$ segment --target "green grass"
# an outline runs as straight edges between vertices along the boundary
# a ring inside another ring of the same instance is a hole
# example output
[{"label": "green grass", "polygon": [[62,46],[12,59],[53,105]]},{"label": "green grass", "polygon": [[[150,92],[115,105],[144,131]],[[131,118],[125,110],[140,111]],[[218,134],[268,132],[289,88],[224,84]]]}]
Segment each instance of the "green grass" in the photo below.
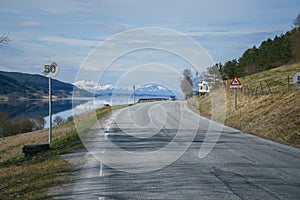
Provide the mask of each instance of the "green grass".
[{"label": "green grass", "polygon": [[0,101],[8,101],[8,97],[3,95],[0,95]]},{"label": "green grass", "polygon": [[50,146],[51,149],[56,151],[56,154],[63,154],[69,152],[73,150],[79,149],[84,147],[76,130],[72,130],[65,135],[53,140]]},{"label": "green grass", "polygon": [[[241,78],[242,86],[248,85],[254,88],[258,86],[260,87],[260,82],[268,81],[272,92],[271,95],[266,88],[266,84],[263,84],[263,91],[258,90],[257,94],[253,93],[244,93],[237,89],[237,110],[234,112],[233,105],[233,90],[226,88],[226,95],[227,99],[226,106],[226,115],[225,124],[243,131],[276,141],[300,147],[300,89],[296,88],[291,82],[288,90],[287,81],[287,76],[293,77],[296,72],[300,71],[300,63],[284,66],[260,73],[255,74]],[[210,94],[193,99],[188,102],[193,107],[204,116],[211,117],[211,111],[210,107],[212,98],[216,99],[218,95],[218,91],[212,91]]]},{"label": "green grass", "polygon": [[66,161],[62,160],[56,155],[51,152],[46,152],[36,156],[31,160],[24,160],[21,162],[11,164],[5,167],[1,166],[1,188],[0,199],[47,199],[46,194],[49,187],[55,186],[65,182],[69,180],[70,174],[62,170],[70,165]]},{"label": "green grass", "polygon": [[24,160],[24,154],[19,154],[19,155],[12,157],[9,159],[5,161],[1,162],[0,163],[0,167],[3,166],[9,165],[13,163],[16,163],[20,161]]},{"label": "green grass", "polygon": [[[50,146],[52,148],[48,151],[44,152],[38,154],[29,160],[25,159],[23,154],[16,155],[0,163],[0,199],[52,199],[47,196],[48,189],[68,182],[72,174],[67,169],[71,166],[68,162],[60,158],[60,155],[67,153],[74,150],[79,149],[84,147],[79,137],[75,128],[74,128],[53,140]],[[115,106],[113,107],[104,107],[97,110],[96,113],[97,119],[104,117],[112,110],[121,108],[126,106]],[[74,127],[74,122],[70,122],[54,128],[58,130],[70,127]],[[6,147],[9,148],[22,148],[23,142],[19,140],[20,144]],[[3,149],[0,153],[4,154],[9,151],[7,149]],[[82,120],[87,120],[85,115],[80,116]],[[9,143],[9,138],[5,141]]]},{"label": "green grass", "polygon": [[7,150],[1,150],[0,153],[0,155],[3,154],[7,153]]},{"label": "green grass", "polygon": [[291,88],[295,88],[294,84],[292,82],[293,77],[296,73],[300,71],[300,63],[290,65],[286,65],[266,71],[259,73],[240,78],[241,81],[244,86],[247,85],[251,87],[251,88],[255,88],[260,85],[260,81],[262,83],[264,88],[266,89],[266,81],[268,82],[273,92],[280,92],[284,90],[287,90],[288,86],[288,77],[290,82],[289,84]]}]

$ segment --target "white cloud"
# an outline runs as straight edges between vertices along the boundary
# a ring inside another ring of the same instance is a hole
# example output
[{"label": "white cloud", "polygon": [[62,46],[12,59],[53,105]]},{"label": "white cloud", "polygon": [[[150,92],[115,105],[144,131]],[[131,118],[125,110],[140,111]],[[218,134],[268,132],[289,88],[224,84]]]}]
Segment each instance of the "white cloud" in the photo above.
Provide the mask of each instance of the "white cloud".
[{"label": "white cloud", "polygon": [[26,1],[23,2],[15,0],[5,1],[5,5],[1,6],[0,9],[2,11],[8,11],[16,13],[29,13],[27,12],[34,13],[52,13],[56,14],[65,13],[79,12],[81,11],[98,13],[102,11],[103,10],[102,6],[98,6],[103,4],[104,3],[97,1],[99,0],[90,0],[88,3],[84,1],[65,0],[65,1],[56,0],[48,1],[43,1],[29,0],[25,2]]},{"label": "white cloud", "polygon": [[100,42],[98,41],[93,40],[77,39],[71,38],[67,38],[56,36],[43,36],[45,37],[40,37],[39,40],[42,41],[46,42],[62,44],[66,45],[79,46],[95,46]]},{"label": "white cloud", "polygon": [[194,30],[186,33],[186,35],[190,36],[191,37],[212,36],[230,36],[247,35],[263,33],[284,32],[282,31],[287,30],[291,27],[288,25],[283,25],[279,26],[278,25],[274,26],[270,26],[258,27],[246,28],[240,29],[242,28],[236,29],[231,29],[219,31],[215,30],[217,31],[210,30],[212,31],[203,30],[199,29],[200,30]]},{"label": "white cloud", "polygon": [[1,66],[0,67],[0,71],[10,71],[7,67]]},{"label": "white cloud", "polygon": [[[139,29],[134,29],[117,35],[104,41],[98,46],[93,51],[89,56],[82,67],[82,70],[91,71],[102,71],[106,70],[105,67],[110,65],[113,60],[114,64],[123,62],[126,57],[134,61],[133,65],[128,66],[127,70],[135,66],[146,63],[144,62],[150,63],[159,63],[163,62],[164,65],[174,66],[174,63],[170,63],[170,57],[174,58],[177,57],[177,60],[185,61],[185,63],[189,62],[196,67],[207,67],[212,65],[212,61],[205,51],[200,45],[190,38],[178,32],[162,28],[143,28]],[[160,59],[156,58],[158,54]],[[152,56],[153,52],[156,56]],[[161,72],[161,68],[157,70]],[[151,67],[149,68],[153,71]],[[123,64],[122,68],[124,68]]]},{"label": "white cloud", "polygon": [[[31,72],[35,70],[39,73],[39,65],[44,60],[54,59],[62,68],[60,76],[64,81],[74,82],[74,77],[79,67],[88,54],[92,47],[96,46],[102,40],[129,28],[150,27],[148,26],[171,28],[185,33],[203,45],[216,61],[224,61],[237,57],[246,49],[272,36],[290,30],[290,26],[299,9],[299,1],[295,0],[280,1],[268,0],[263,1],[259,0],[248,1],[232,0],[225,1],[213,0],[172,1],[106,0],[75,1],[71,0],[60,1],[56,0],[50,1],[43,1],[30,0],[26,1],[9,0],[0,9],[4,19],[0,22],[3,30],[11,34],[13,41],[4,48],[0,48],[1,61],[0,65],[17,67],[21,71]],[[167,49],[175,49],[174,52],[185,52],[187,60],[199,60],[206,61],[196,51],[184,42],[180,42],[177,37],[172,37],[164,32],[157,32],[152,36],[144,37],[144,31],[137,34],[124,37],[107,43],[100,52],[95,49],[95,55],[90,55],[82,74],[89,74],[77,80],[92,80],[97,81],[101,72],[115,57],[124,55],[127,49],[156,46]],[[153,62],[159,62],[173,67],[182,65],[163,53],[159,55],[150,53],[140,57],[127,55],[123,59],[117,60],[110,69],[106,83],[113,83],[112,78],[116,79],[138,65]],[[166,79],[166,75],[161,69],[150,67],[148,71],[144,70],[136,79],[141,80],[155,70]],[[203,62],[204,70],[210,62]],[[258,38],[255,34],[259,34]]]},{"label": "white cloud", "polygon": [[33,27],[40,26],[40,23],[36,21],[22,21],[20,22],[21,26],[28,27]]}]

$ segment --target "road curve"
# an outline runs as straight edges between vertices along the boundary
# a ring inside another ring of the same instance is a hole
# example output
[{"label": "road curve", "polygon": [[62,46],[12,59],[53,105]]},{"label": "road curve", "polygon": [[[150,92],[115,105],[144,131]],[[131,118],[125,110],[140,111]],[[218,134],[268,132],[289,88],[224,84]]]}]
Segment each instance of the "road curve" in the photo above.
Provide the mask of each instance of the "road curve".
[{"label": "road curve", "polygon": [[[300,150],[295,148],[270,141],[224,126],[219,138],[211,152],[205,158],[199,158],[199,151],[205,138],[210,121],[194,113],[187,108],[186,103],[178,101],[165,101],[139,104],[114,113],[110,119],[96,127],[88,136],[85,141],[89,151],[73,152],[62,157],[74,164],[73,172],[74,176],[70,183],[61,187],[52,189],[50,196],[56,199],[152,199],[300,199]],[[137,159],[128,159],[122,158],[121,151],[129,152],[129,155],[135,155]],[[175,161],[167,165],[163,162],[174,155],[179,156]],[[157,151],[161,154],[150,154]],[[113,144],[119,148],[114,148]]]}]

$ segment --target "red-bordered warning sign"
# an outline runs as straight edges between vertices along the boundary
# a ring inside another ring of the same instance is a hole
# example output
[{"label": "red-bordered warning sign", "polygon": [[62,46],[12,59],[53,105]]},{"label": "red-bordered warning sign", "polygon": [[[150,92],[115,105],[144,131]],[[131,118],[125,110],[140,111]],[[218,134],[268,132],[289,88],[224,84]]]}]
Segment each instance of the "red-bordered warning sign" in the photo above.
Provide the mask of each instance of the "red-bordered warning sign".
[{"label": "red-bordered warning sign", "polygon": [[235,78],[231,81],[230,85],[230,88],[242,88],[242,86],[240,80],[239,81],[238,77],[234,77]]}]

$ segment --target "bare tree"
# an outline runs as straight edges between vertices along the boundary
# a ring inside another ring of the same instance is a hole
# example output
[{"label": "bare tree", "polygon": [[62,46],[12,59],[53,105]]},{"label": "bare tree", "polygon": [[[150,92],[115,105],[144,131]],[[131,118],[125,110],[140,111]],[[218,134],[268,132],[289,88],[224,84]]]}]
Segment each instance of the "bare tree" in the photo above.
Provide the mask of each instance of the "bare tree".
[{"label": "bare tree", "polygon": [[7,114],[0,112],[0,137],[5,137],[10,135],[11,129],[11,123],[9,118]]},{"label": "bare tree", "polygon": [[11,40],[11,39],[8,33],[4,33],[4,35],[3,33],[1,37],[0,35],[0,44],[8,44]]},{"label": "bare tree", "polygon": [[64,119],[62,117],[58,116],[56,116],[53,122],[57,125],[60,125],[64,123]]},{"label": "bare tree", "polygon": [[296,19],[295,19],[293,23],[295,27],[296,28],[300,27],[300,15],[299,13]]},{"label": "bare tree", "polygon": [[67,122],[70,122],[74,120],[74,117],[72,116],[70,116],[67,118]]},{"label": "bare tree", "polygon": [[182,78],[181,83],[180,85],[181,89],[185,95],[185,97],[187,100],[190,96],[191,98],[193,94],[193,83],[192,79],[193,81],[192,73],[190,69],[184,69],[183,74],[183,80]]},{"label": "bare tree", "polygon": [[32,120],[34,124],[34,129],[36,130],[40,130],[44,128],[46,121],[43,116],[37,116],[32,119]]}]

